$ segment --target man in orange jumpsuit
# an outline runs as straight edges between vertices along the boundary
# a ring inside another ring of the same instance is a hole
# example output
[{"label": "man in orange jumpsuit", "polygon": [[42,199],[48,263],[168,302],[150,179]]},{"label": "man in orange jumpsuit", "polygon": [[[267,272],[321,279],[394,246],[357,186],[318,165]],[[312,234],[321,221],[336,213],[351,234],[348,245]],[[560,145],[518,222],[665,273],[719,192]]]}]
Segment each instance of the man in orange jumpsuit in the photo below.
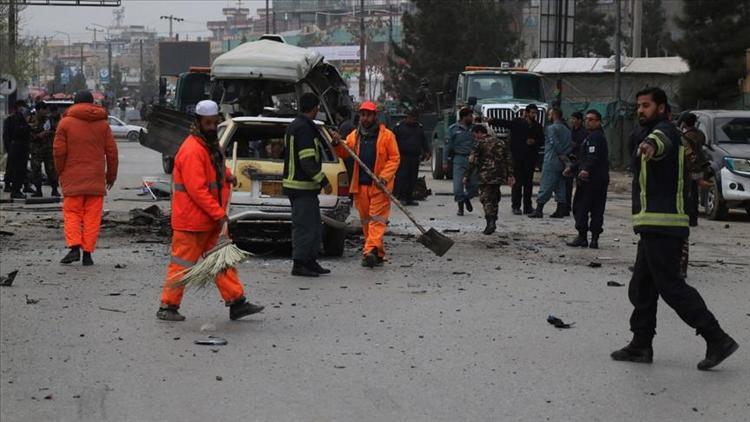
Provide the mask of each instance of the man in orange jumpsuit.
[{"label": "man in orange jumpsuit", "polygon": [[93,95],[88,91],[80,91],[74,95],[74,105],[67,110],[56,131],[53,143],[53,155],[64,197],[63,201],[64,229],[66,243],[70,251],[60,262],[66,264],[81,261],[81,249],[83,249],[82,265],[87,266],[93,265],[92,254],[95,248],[100,228],[105,193],[112,187],[117,177],[118,163],[118,151],[108,121],[108,112],[103,108],[93,104]]},{"label": "man in orange jumpsuit", "polygon": [[[395,135],[382,124],[378,123],[376,103],[368,101],[362,103],[359,110],[360,126],[348,135],[345,142],[373,172],[388,189],[392,191],[396,173],[399,167],[400,157]],[[383,239],[390,213],[390,201],[387,195],[378,188],[370,176],[355,161],[349,190],[354,196],[355,203],[359,212],[363,233],[365,238],[362,265],[371,268],[382,265],[385,255]],[[347,157],[348,153],[339,143],[339,139],[333,139],[337,152],[341,157]]]},{"label": "man in orange jumpsuit", "polygon": [[[229,197],[235,179],[225,164],[225,156],[219,145],[217,129],[220,122],[218,106],[214,101],[206,100],[196,104],[196,120],[175,157],[173,173],[173,189],[171,222],[173,231],[171,256],[161,298],[161,305],[156,315],[158,319],[169,321],[182,321],[186,318],[178,312],[184,289],[174,285],[179,279],[184,270],[196,264],[202,254],[215,246],[220,235],[226,228]],[[264,307],[250,303],[246,299],[236,269],[231,268],[217,275],[215,282],[223,299],[230,310],[230,319],[234,320],[262,311]]]}]

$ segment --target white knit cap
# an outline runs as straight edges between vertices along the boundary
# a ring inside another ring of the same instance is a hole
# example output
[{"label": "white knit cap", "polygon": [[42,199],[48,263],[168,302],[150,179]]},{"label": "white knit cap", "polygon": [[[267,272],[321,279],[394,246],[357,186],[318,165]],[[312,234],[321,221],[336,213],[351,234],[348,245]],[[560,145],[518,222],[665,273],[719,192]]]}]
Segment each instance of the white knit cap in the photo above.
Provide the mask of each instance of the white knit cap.
[{"label": "white knit cap", "polygon": [[204,100],[197,103],[195,110],[196,115],[203,116],[217,116],[219,113],[219,108],[216,102],[209,100]]}]

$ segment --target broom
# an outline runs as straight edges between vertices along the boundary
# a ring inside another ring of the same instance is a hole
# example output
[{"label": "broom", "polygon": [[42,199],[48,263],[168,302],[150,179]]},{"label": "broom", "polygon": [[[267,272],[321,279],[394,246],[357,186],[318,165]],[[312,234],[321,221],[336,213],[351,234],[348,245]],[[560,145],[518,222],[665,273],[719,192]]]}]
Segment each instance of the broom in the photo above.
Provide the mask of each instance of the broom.
[{"label": "broom", "polygon": [[[204,288],[215,281],[215,277],[219,274],[241,263],[253,255],[236,246],[232,240],[228,237],[228,223],[234,220],[231,216],[228,222],[224,223],[218,244],[213,248],[203,254],[200,262],[193,266],[184,270],[175,277],[176,281],[171,285],[174,287],[190,287],[198,289]],[[237,143],[234,143],[233,154],[232,173],[236,175],[237,169]],[[232,190],[230,190],[229,201],[231,203]]]}]

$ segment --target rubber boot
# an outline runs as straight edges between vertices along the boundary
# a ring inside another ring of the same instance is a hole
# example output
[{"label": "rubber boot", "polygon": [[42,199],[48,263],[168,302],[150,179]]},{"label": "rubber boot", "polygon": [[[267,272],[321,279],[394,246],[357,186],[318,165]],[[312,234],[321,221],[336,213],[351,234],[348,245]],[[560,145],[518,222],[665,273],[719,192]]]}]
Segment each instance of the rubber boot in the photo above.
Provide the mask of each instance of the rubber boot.
[{"label": "rubber boot", "polygon": [[377,252],[374,248],[369,253],[364,256],[363,260],[362,265],[366,267],[373,268],[377,265],[378,265],[378,261],[379,261]]},{"label": "rubber boot", "polygon": [[486,226],[483,232],[483,234],[488,235],[490,235],[496,231],[496,221],[497,217],[489,216],[491,217],[486,217]]},{"label": "rubber boot", "polygon": [[179,307],[171,305],[162,305],[156,313],[156,317],[160,320],[176,322],[184,321],[185,317],[178,312]]},{"label": "rubber boot", "polygon": [[458,207],[457,216],[463,216],[464,214],[464,202],[458,202]]},{"label": "rubber boot", "polygon": [[90,266],[94,265],[94,263],[90,252],[85,252],[84,250],[82,260],[82,265],[85,266]]},{"label": "rubber boot", "polygon": [[230,307],[229,314],[230,312],[230,320],[236,320],[244,317],[250,315],[260,312],[264,309],[264,306],[258,305],[248,302],[244,296],[229,305]]},{"label": "rubber boot", "polygon": [[589,244],[589,248],[594,249],[598,249],[599,247],[598,242],[599,238],[599,234],[596,234],[592,233],[591,240]]},{"label": "rubber boot", "polygon": [[77,262],[81,259],[80,247],[79,246],[75,246],[70,248],[70,251],[66,255],[60,262],[63,264],[68,264],[72,263]]},{"label": "rubber boot", "polygon": [[42,185],[40,184],[36,184],[35,187],[35,192],[30,196],[35,197],[43,197]]},{"label": "rubber boot", "polygon": [[653,355],[652,338],[643,338],[635,337],[628,345],[621,349],[611,353],[611,358],[616,361],[624,361],[640,363],[653,363]]},{"label": "rubber boot", "polygon": [[293,266],[291,274],[295,276],[312,277],[318,277],[319,275],[318,273],[307,267],[303,261],[295,260]]},{"label": "rubber boot", "polygon": [[537,206],[532,213],[527,216],[530,218],[543,218],[543,212],[544,204],[538,203]]},{"label": "rubber boot", "polygon": [[569,242],[565,243],[569,246],[574,247],[584,247],[584,248],[588,246],[587,235],[586,233],[579,233],[577,237],[571,242]]},{"label": "rubber boot", "polygon": [[474,209],[472,204],[468,198],[464,201],[466,211],[471,212],[473,212]]},{"label": "rubber boot", "polygon": [[727,358],[737,351],[739,347],[738,343],[722,330],[719,331],[710,335],[703,335],[707,344],[707,349],[705,358],[697,364],[697,368],[700,370],[708,370],[718,365]]}]

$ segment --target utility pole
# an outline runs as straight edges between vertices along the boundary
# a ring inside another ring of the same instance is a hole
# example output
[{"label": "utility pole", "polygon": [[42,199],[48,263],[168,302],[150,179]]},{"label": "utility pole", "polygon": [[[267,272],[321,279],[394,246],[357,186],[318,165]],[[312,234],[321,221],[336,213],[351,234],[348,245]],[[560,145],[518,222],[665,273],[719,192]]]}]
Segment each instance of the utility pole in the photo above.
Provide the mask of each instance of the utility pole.
[{"label": "utility pole", "polygon": [[143,56],[143,40],[141,39],[139,44],[140,56],[139,78],[139,82],[140,90],[142,90],[143,86],[143,80],[144,82],[143,75],[143,67],[144,63]]},{"label": "utility pole", "polygon": [[84,71],[84,45],[82,44],[80,44],[80,64],[81,74],[85,76]]},{"label": "utility pole", "polygon": [[[9,48],[8,57],[9,73],[14,74],[16,66],[16,54],[17,34],[17,30],[16,26],[17,22],[17,11],[15,1],[11,1],[9,4],[8,25],[8,44]],[[17,98],[17,93],[15,92],[8,96],[7,103],[7,114],[10,114],[10,110]]]},{"label": "utility pole", "polygon": [[269,34],[270,24],[269,3],[269,0],[266,0],[265,5],[265,32]]},{"label": "utility pole", "polygon": [[642,45],[642,26],[643,0],[633,0],[633,19],[632,30],[633,50],[631,54],[632,57],[641,57]]},{"label": "utility pole", "polygon": [[170,15],[168,16],[161,16],[160,19],[163,20],[169,20],[169,38],[172,39],[173,37],[173,23],[174,21],[181,22],[185,20],[182,18],[175,17],[174,15]]},{"label": "utility pole", "polygon": [[111,90],[112,83],[113,79],[112,68],[112,44],[111,40],[109,41],[108,42],[108,74],[109,76],[108,91]]},{"label": "utility pole", "polygon": [[105,32],[103,31],[105,30],[94,27],[95,28],[89,28],[91,27],[87,26],[86,25],[85,30],[93,32],[93,38],[94,50],[98,49],[97,48],[97,32]]},{"label": "utility pole", "polygon": [[616,98],[615,119],[618,136],[617,142],[620,142],[620,150],[624,152],[620,157],[626,157],[629,151],[625,151],[627,147],[623,141],[623,131],[621,113],[621,0],[615,0],[616,9],[615,42],[615,94]]},{"label": "utility pole", "polygon": [[359,95],[362,100],[364,100],[366,92],[366,77],[365,56],[366,36],[365,32],[364,9],[364,0],[360,0],[360,64],[359,87]]}]

